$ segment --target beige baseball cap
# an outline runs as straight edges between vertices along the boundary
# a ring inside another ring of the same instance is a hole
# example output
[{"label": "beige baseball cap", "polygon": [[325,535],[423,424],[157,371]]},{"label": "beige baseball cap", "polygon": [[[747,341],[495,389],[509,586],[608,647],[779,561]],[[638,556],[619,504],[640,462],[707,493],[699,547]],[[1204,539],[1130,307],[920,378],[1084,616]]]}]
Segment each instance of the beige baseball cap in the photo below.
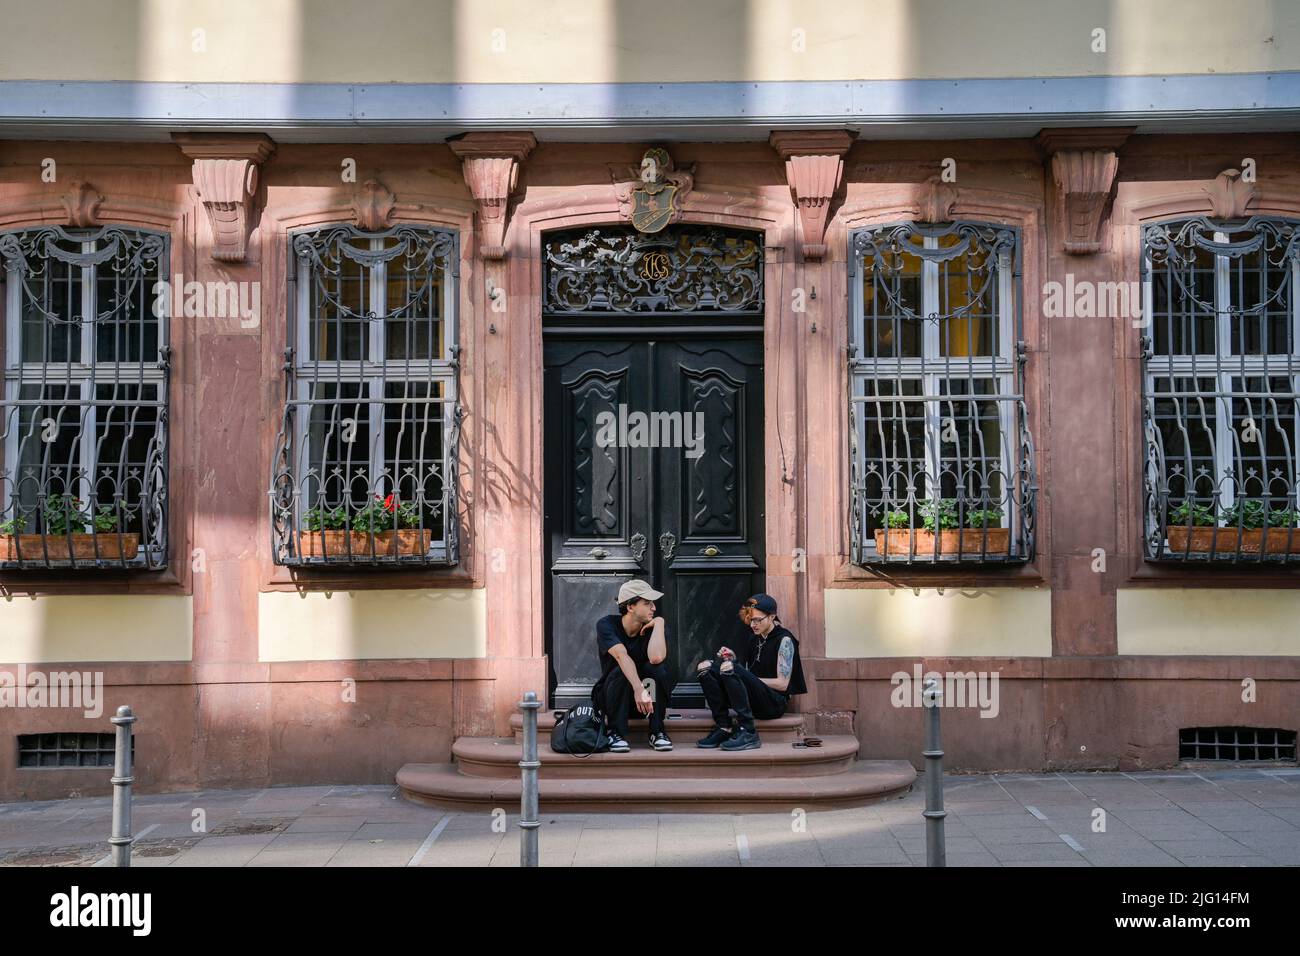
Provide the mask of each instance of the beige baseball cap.
[{"label": "beige baseball cap", "polygon": [[663,592],[655,590],[647,583],[637,578],[624,583],[619,590],[616,603],[622,604],[635,598],[645,598],[653,601],[663,597]]}]

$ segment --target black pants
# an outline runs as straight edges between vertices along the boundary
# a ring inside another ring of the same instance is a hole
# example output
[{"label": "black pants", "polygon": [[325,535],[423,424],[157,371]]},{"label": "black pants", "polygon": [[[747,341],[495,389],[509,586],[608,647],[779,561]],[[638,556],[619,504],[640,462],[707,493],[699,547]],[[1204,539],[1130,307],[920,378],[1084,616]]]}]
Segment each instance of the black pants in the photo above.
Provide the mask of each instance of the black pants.
[{"label": "black pants", "polygon": [[721,662],[715,659],[710,668],[698,673],[699,681],[715,723],[723,728],[729,725],[728,708],[734,709],[741,728],[753,731],[755,719],[773,719],[785,714],[788,699],[786,695],[772,689],[750,671],[736,664],[731,672],[725,674],[720,671]]},{"label": "black pants", "polygon": [[[615,667],[593,685],[591,697],[595,706],[605,714],[608,729],[626,739],[629,735],[628,719],[642,717],[635,704],[634,690],[619,667]],[[631,649],[632,659],[636,665],[638,677],[642,679],[650,678],[655,682],[653,689],[654,708],[649,717],[649,732],[665,732],[665,716],[676,682],[665,663],[651,664],[646,657],[638,655]]]}]

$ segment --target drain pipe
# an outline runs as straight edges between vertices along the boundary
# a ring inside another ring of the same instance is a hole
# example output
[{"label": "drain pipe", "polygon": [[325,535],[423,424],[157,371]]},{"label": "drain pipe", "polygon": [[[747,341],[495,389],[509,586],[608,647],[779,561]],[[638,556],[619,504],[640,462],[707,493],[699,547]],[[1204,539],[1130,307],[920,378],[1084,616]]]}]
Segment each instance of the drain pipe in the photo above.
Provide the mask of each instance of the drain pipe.
[{"label": "drain pipe", "polygon": [[112,823],[112,834],[109,840],[112,866],[129,868],[133,838],[131,834],[131,790],[134,779],[132,772],[132,726],[137,719],[129,706],[122,705],[110,720],[116,727],[114,776],[110,779],[113,786]]},{"label": "drain pipe", "polygon": [[926,826],[926,845],[927,867],[946,867],[946,857],[944,821],[946,814],[943,805],[943,751],[941,746],[940,717],[943,696],[942,685],[933,677],[924,681],[923,704],[929,711],[926,717],[926,739],[923,754],[926,764],[926,808],[923,814]]},{"label": "drain pipe", "polygon": [[520,867],[538,867],[539,794],[538,789],[538,770],[540,766],[537,745],[537,717],[541,705],[535,692],[528,691],[520,705],[523,712],[523,758],[519,764],[522,773],[521,814],[519,825],[522,830]]}]

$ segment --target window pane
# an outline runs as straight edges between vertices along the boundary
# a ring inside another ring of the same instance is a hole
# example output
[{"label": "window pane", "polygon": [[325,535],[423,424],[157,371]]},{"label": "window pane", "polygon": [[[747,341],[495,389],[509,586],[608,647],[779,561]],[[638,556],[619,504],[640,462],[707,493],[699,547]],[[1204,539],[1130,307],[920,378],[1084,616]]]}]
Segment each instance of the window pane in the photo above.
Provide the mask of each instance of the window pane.
[{"label": "window pane", "polygon": [[158,405],[158,385],[98,384],[95,389],[95,470],[88,507],[97,510],[107,506],[118,520],[122,531],[140,531],[142,527],[141,502],[151,471],[162,451],[157,445],[159,409]]},{"label": "window pane", "polygon": [[100,363],[151,362],[156,360],[159,344],[159,320],[154,314],[153,287],[155,280],[152,276],[136,276],[117,272],[107,267],[111,262],[95,269],[96,302],[95,307],[95,361]]},{"label": "window pane", "polygon": [[309,405],[308,458],[300,471],[308,481],[304,484],[305,508],[351,506],[355,508],[363,506],[376,491],[370,465],[372,449],[368,387],[360,382],[316,382],[309,386],[308,397],[322,403]]},{"label": "window pane", "polygon": [[17,411],[17,466],[14,478],[16,509],[8,515],[26,518],[26,531],[33,533],[39,530],[40,513],[44,502],[58,499],[65,495],[79,496],[85,493],[80,443],[82,407],[65,403],[79,399],[80,386],[24,385],[18,390],[21,401],[42,401],[37,405],[19,405]]},{"label": "window pane", "polygon": [[956,498],[960,489],[965,509],[1002,509],[1005,482],[999,408],[996,400],[978,401],[973,396],[998,394],[997,381],[990,379],[940,381],[940,394],[947,396],[972,396],[971,398],[950,398],[939,403],[938,438],[941,482],[940,497]]},{"label": "window pane", "polygon": [[[940,355],[953,357],[990,356],[996,352],[996,327],[997,263],[989,249],[977,243],[954,259],[938,261],[938,305],[940,340]],[[950,234],[938,237],[939,248],[950,248],[969,241],[968,237]]]},{"label": "window pane", "polygon": [[[369,332],[366,317],[371,311],[369,269],[343,254],[322,260],[322,271],[312,279],[309,271],[304,279],[310,283],[311,312],[310,359],[316,361],[361,361],[367,357]],[[360,240],[367,249],[369,240]],[[356,249],[358,243],[349,243]]]},{"label": "window pane", "polygon": [[1155,377],[1153,384],[1155,425],[1160,438],[1171,507],[1190,497],[1204,506],[1212,506],[1218,486],[1214,453],[1217,428],[1217,403],[1213,378],[1169,377]]},{"label": "window pane", "polygon": [[925,409],[925,402],[918,400],[905,400],[900,397],[923,395],[921,380],[917,379],[864,379],[856,382],[857,394],[865,396],[901,396],[895,401],[859,403],[862,425],[861,433],[864,456],[860,476],[867,506],[865,516],[870,532],[884,526],[884,512],[896,510],[910,512],[928,494]]},{"label": "window pane", "polygon": [[922,293],[922,260],[908,249],[908,245],[919,247],[921,236],[914,236],[908,244],[894,249],[887,249],[876,259],[867,261],[864,271],[864,358],[919,357],[922,353],[922,325],[924,313]]},{"label": "window pane", "polygon": [[443,287],[440,278],[430,273],[413,274],[400,269],[401,260],[400,256],[390,267],[387,279],[385,321],[385,358],[389,360],[431,360],[443,358],[442,343],[443,322],[441,314]]},{"label": "window pane", "polygon": [[1152,273],[1153,347],[1155,355],[1214,355],[1216,350],[1215,257],[1211,251],[1198,247],[1173,246],[1166,258],[1154,263]]},{"label": "window pane", "polygon": [[22,361],[26,363],[56,363],[79,362],[81,358],[81,341],[83,270],[55,258],[49,258],[36,263],[23,284],[22,306],[20,330]]},{"label": "window pane", "polygon": [[1269,498],[1271,510],[1289,507],[1287,496],[1295,486],[1297,397],[1289,380],[1285,376],[1237,378],[1233,379],[1233,390],[1245,394],[1232,400],[1232,447],[1235,495],[1254,499]]},{"label": "window pane", "polygon": [[447,405],[439,400],[445,397],[444,382],[391,382],[386,385],[384,413],[385,466],[390,474],[389,486],[399,501],[417,508],[422,526],[441,536],[445,493],[447,489],[444,472],[444,422]]}]

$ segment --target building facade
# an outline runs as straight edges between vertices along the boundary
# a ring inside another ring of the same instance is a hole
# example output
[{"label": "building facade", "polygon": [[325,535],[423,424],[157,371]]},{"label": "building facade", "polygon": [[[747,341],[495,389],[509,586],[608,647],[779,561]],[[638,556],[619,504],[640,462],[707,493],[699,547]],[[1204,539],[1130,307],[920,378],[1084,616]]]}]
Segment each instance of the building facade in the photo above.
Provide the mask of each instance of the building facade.
[{"label": "building facade", "polygon": [[[949,766],[970,769],[1144,769],[1215,757],[1294,760],[1300,697],[1300,319],[1294,287],[1300,274],[1300,65],[1282,40],[1300,36],[1295,16],[1268,3],[1224,30],[1206,4],[1175,26],[1148,12],[1082,3],[1044,27],[1031,4],[1002,3],[983,21],[931,2],[850,14],[815,4],[798,14],[762,4],[660,10],[698,27],[672,44],[632,28],[632,5],[438,5],[359,21],[340,4],[271,6],[255,39],[213,3],[184,13],[145,3],[113,19],[74,3],[86,34],[76,68],[51,60],[50,9],[13,11],[0,95],[0,235],[4,383],[0,495],[0,661],[14,692],[0,712],[0,795],[37,799],[108,790],[96,753],[118,704],[137,711],[137,776],[148,789],[389,781],[404,763],[448,761],[456,737],[505,735],[522,693],[535,689],[556,706],[580,698],[598,670],[590,632],[628,576],[660,587],[684,705],[696,701],[690,677],[750,593],[771,592],[800,642],[811,691],[798,703],[810,727],[858,735],[862,756],[920,760],[914,678],[938,672],[965,701],[944,716]],[[73,678],[103,682],[101,713],[55,694]]]}]

